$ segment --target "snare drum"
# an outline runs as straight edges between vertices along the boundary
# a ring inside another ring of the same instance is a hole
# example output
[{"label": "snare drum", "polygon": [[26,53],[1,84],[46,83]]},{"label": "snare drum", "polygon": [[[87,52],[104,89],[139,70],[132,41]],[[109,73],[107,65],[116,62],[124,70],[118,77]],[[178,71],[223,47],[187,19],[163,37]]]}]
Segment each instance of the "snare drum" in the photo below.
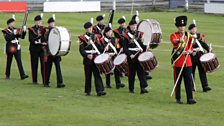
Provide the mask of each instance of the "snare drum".
[{"label": "snare drum", "polygon": [[68,54],[70,49],[71,42],[70,40],[70,36],[69,32],[66,28],[62,27],[56,27],[52,29],[49,34],[48,43],[49,51],[51,55],[56,56],[64,56]]},{"label": "snare drum", "polygon": [[208,53],[206,54],[205,54],[200,57],[200,61],[205,71],[206,72],[210,73],[215,71],[216,70],[220,67],[220,65],[216,56],[214,53]]},{"label": "snare drum", "polygon": [[105,53],[102,54],[97,56],[94,60],[94,62],[98,68],[100,72],[100,73],[109,74],[113,71],[115,67],[112,61],[111,62],[111,58],[109,54]]},{"label": "snare drum", "polygon": [[158,63],[155,57],[152,52],[143,52],[143,53],[139,55],[138,60],[142,66],[145,71],[151,71],[155,69],[158,65]]},{"label": "snare drum", "polygon": [[118,70],[123,73],[128,73],[128,68],[127,55],[125,54],[121,54],[119,55],[115,58],[113,62],[117,70]]},{"label": "snare drum", "polygon": [[142,20],[138,25],[138,31],[144,32],[143,41],[144,41],[144,45],[148,46],[153,49],[154,48],[155,48],[161,43],[162,33],[160,26],[160,25],[156,20],[152,19],[148,19],[146,20]]}]

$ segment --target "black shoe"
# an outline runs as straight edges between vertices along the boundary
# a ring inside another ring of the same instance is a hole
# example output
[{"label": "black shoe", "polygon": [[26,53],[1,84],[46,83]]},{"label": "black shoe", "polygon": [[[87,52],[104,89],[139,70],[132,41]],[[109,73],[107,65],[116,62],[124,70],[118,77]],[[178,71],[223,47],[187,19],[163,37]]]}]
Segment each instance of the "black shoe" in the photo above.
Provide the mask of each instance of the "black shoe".
[{"label": "black shoe", "polygon": [[152,78],[151,76],[147,75],[146,74],[146,79],[149,80],[153,79]]},{"label": "black shoe", "polygon": [[64,88],[65,86],[65,84],[61,83],[59,84],[57,84],[57,88]]},{"label": "black shoe", "polygon": [[106,88],[113,88],[109,85],[106,85]]},{"label": "black shoe", "polygon": [[107,94],[105,92],[101,91],[102,92],[98,92],[97,95],[98,96],[105,96]]},{"label": "black shoe", "polygon": [[49,88],[50,86],[48,84],[44,84],[44,87]]},{"label": "black shoe", "polygon": [[21,78],[21,80],[23,80],[29,77],[28,75],[23,75]]},{"label": "black shoe", "polygon": [[107,95],[105,94],[107,93],[102,91],[101,94],[103,96]]},{"label": "black shoe", "polygon": [[134,90],[129,90],[129,94],[130,93],[134,94]]},{"label": "black shoe", "polygon": [[193,99],[189,99],[187,102],[187,104],[196,104],[197,102]]},{"label": "black shoe", "polygon": [[33,82],[34,85],[38,85],[38,82]]},{"label": "black shoe", "polygon": [[6,76],[6,80],[10,80],[10,77],[8,76]]},{"label": "black shoe", "polygon": [[91,94],[90,93],[86,93],[85,97],[86,96],[91,96]]},{"label": "black shoe", "polygon": [[183,104],[182,100],[178,99],[176,101],[177,104]]},{"label": "black shoe", "polygon": [[116,84],[116,88],[118,89],[126,87],[125,86],[125,85],[121,83],[117,83],[119,84]]},{"label": "black shoe", "polygon": [[141,89],[140,95],[141,94],[148,93],[148,90],[144,89]]},{"label": "black shoe", "polygon": [[208,87],[204,87],[203,90],[203,92],[206,92],[212,90],[211,88],[207,86]]}]

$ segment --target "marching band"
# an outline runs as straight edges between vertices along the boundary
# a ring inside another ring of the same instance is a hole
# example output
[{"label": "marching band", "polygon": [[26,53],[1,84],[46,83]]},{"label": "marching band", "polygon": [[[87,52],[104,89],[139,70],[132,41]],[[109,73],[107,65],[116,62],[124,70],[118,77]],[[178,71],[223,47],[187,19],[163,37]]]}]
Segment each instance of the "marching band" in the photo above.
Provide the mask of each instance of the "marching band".
[{"label": "marching band", "polygon": [[[131,19],[127,27],[126,26],[126,19],[124,16],[118,19],[119,28],[113,30],[112,25],[114,11],[111,11],[108,24],[104,24],[104,15],[100,15],[96,17],[97,24],[93,25],[93,21],[89,21],[84,24],[85,33],[79,36],[79,51],[83,59],[85,79],[85,91],[86,96],[91,96],[91,89],[92,73],[93,75],[97,96],[105,96],[106,94],[104,87],[112,89],[110,77],[114,74],[116,89],[124,88],[126,85],[121,82],[121,74],[126,74],[128,78],[128,83],[127,85],[130,93],[135,93],[135,88],[134,86],[136,73],[138,77],[140,86],[140,94],[144,94],[149,92],[147,88],[148,84],[147,80],[152,78],[147,74],[158,67],[158,62],[152,51],[152,49],[157,47],[160,43],[162,34],[159,23],[154,20],[147,19],[140,22],[138,11]],[[204,41],[204,35],[197,32],[197,27],[195,21],[188,27],[189,32],[186,31],[187,21],[187,16],[178,16],[175,21],[177,32],[170,34],[170,41],[173,47],[171,55],[171,63],[173,68],[174,80],[174,84],[171,96],[175,94],[176,103],[183,104],[181,96],[181,81],[184,80],[187,99],[187,104],[194,104],[197,102],[193,97],[193,93],[196,89],[194,80],[196,67],[198,67],[202,88],[204,92],[210,91],[211,89],[208,84],[206,72],[212,72],[217,69],[218,69],[219,65],[217,58],[212,52],[212,49]],[[30,46],[29,46],[31,65],[32,79],[33,84],[38,84],[38,62],[41,62],[41,70],[42,80],[44,87],[50,87],[50,76],[53,63],[55,64],[57,76],[57,88],[61,88],[65,87],[63,80],[60,63],[62,56],[66,55],[69,51],[71,42],[70,39],[70,35],[66,28],[55,26],[55,15],[47,20],[48,26],[46,27],[42,26],[42,15],[37,15],[34,19],[34,26],[28,28],[29,32],[29,38]],[[19,42],[19,38],[24,39],[26,34],[26,24],[23,24],[23,28],[15,28],[15,18],[10,18],[7,22],[8,27],[2,31],[6,42],[6,53],[7,57],[6,70],[6,79],[10,79],[10,69],[13,57],[14,55],[18,65],[20,76],[22,80],[28,78],[23,69],[21,58],[21,48]],[[154,26],[158,32],[152,33],[148,33],[147,29],[142,22],[151,26],[154,21]],[[55,35],[55,31],[67,33],[61,36]],[[106,79],[106,85],[104,85],[101,75],[105,75]],[[66,41],[54,40],[59,39],[64,36]],[[151,35],[149,40],[147,40],[147,35]],[[65,51],[59,49],[66,47]],[[52,46],[62,46],[60,47],[50,47]],[[54,54],[51,52],[57,52]]]}]

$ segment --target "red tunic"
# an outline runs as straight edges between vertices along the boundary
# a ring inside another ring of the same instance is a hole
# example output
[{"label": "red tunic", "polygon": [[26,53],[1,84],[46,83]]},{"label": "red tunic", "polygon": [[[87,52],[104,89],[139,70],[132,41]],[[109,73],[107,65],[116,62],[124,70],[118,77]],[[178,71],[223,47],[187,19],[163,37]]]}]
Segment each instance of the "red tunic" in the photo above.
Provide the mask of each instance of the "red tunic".
[{"label": "red tunic", "polygon": [[[170,35],[170,40],[173,45],[173,48],[177,48],[178,46],[178,42],[175,41],[175,39],[179,39],[178,40],[182,37],[182,34],[178,32],[174,33]],[[179,59],[178,58],[174,65],[176,67],[182,67],[183,64],[186,56],[186,54],[182,54]],[[192,39],[190,36],[188,44],[185,50],[185,51],[192,50],[193,50],[191,42],[192,40]],[[184,66],[188,67],[192,66],[191,58],[189,54],[186,61],[186,65]],[[185,36],[185,40],[184,38],[185,42],[186,42],[188,38]]]}]

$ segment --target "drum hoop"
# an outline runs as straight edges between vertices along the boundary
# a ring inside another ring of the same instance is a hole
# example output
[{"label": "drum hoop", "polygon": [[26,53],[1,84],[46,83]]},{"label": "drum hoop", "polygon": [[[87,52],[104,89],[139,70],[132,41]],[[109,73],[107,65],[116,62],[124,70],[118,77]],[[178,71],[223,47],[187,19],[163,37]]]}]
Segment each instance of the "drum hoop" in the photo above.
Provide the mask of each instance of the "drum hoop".
[{"label": "drum hoop", "polygon": [[[155,34],[159,34],[157,33],[161,34],[159,38],[161,39],[162,37],[162,31],[160,25],[160,24],[157,20],[153,19],[145,19],[141,21],[140,21],[138,25],[137,24],[137,29],[139,29],[140,24],[145,21],[146,21],[150,28],[153,30],[153,24],[152,26],[153,22],[149,21],[151,20],[158,24],[159,26],[159,30],[158,28],[159,32],[153,33],[151,33],[151,39],[149,44],[151,44],[152,39],[153,41],[153,35]],[[150,22],[152,23],[149,23]]]},{"label": "drum hoop", "polygon": [[70,31],[66,28],[64,28],[68,31],[69,35],[69,47],[67,51],[64,55],[64,56],[68,54],[70,50],[71,46],[71,35]]},{"label": "drum hoop", "polygon": [[[138,56],[138,60],[139,62],[139,57],[142,55],[144,55],[142,54],[148,52],[146,51],[147,52],[143,52]],[[154,58],[156,56],[151,52],[153,54]],[[150,59],[151,59],[151,58],[150,57]]]},{"label": "drum hoop", "polygon": [[[203,55],[206,55],[204,54],[200,56],[199,61],[200,59],[200,62],[206,62],[211,61],[215,59],[217,59],[216,54],[215,53],[211,53],[214,54],[214,58],[206,61],[201,61],[201,58]],[[207,54],[209,53],[205,53]]]},{"label": "drum hoop", "polygon": [[[95,61],[97,57],[103,54],[107,54],[107,53],[103,53],[101,54],[96,56],[94,60],[95,65],[96,63],[95,62],[97,61]],[[100,64],[105,63],[103,62],[99,62],[101,63],[97,63]],[[107,60],[109,59],[105,60],[105,61],[109,61]],[[109,55],[110,54],[108,54],[108,55]]]},{"label": "drum hoop", "polygon": [[[118,65],[120,65],[126,61],[127,61],[127,56],[128,55],[124,54],[126,58],[125,59],[124,61],[119,64]],[[118,55],[114,58],[113,63],[113,65],[115,60],[118,56],[122,55],[121,53],[120,55]],[[117,65],[116,65],[116,66],[117,66]]]}]

